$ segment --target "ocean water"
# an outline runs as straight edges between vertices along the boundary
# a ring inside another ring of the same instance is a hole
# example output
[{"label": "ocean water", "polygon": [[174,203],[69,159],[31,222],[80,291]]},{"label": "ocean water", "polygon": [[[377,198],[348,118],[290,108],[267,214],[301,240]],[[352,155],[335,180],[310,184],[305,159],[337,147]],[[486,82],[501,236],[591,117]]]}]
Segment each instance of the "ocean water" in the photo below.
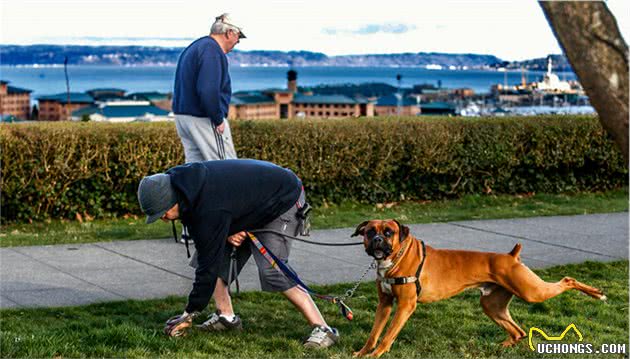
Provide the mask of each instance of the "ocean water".
[{"label": "ocean water", "polygon": [[[430,70],[422,68],[352,67],[296,67],[299,86],[313,86],[321,84],[331,84],[379,82],[397,85],[396,74],[402,74],[402,87],[410,87],[417,84],[429,83],[436,85],[441,81],[442,86],[448,88],[470,87],[477,93],[488,93],[491,85],[499,83],[517,84],[521,82],[521,71],[507,72],[472,70]],[[149,91],[168,92],[172,91],[175,66],[96,66],[76,65],[68,67],[71,92],[80,92],[95,88],[111,87],[124,89],[128,92]],[[66,86],[63,67],[18,67],[0,66],[0,79],[10,81],[10,85],[33,90],[32,98],[66,91]],[[286,88],[286,73],[289,68],[277,67],[230,67],[233,91],[254,90],[269,88]],[[540,80],[543,72],[526,72],[527,82]],[[559,73],[560,79],[575,80],[575,75],[571,73]]]}]

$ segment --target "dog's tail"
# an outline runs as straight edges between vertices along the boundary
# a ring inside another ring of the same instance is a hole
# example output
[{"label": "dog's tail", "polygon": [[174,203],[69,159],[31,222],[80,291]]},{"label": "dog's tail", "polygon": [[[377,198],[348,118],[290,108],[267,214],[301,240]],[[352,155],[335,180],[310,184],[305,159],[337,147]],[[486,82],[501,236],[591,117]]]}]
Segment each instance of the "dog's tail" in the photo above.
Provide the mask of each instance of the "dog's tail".
[{"label": "dog's tail", "polygon": [[523,246],[519,243],[517,243],[514,247],[509,253],[509,255],[510,255],[518,260],[520,260],[520,254],[522,247]]}]

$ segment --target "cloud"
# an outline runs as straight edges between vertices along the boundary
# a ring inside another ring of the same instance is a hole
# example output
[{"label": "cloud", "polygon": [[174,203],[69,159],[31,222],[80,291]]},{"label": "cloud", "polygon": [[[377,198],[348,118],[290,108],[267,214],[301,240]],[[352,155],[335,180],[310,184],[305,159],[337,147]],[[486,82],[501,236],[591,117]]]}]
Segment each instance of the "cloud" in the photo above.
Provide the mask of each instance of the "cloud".
[{"label": "cloud", "polygon": [[386,24],[382,25],[374,24],[370,24],[362,27],[354,32],[357,34],[373,34],[381,32],[386,33],[400,34],[408,32],[417,28],[413,25],[410,26],[405,24]]},{"label": "cloud", "polygon": [[370,24],[364,25],[358,28],[352,29],[326,28],[322,29],[322,33],[329,35],[371,35],[379,33],[394,34],[402,34],[416,29],[416,25],[410,25],[399,23],[392,23],[390,24]]}]

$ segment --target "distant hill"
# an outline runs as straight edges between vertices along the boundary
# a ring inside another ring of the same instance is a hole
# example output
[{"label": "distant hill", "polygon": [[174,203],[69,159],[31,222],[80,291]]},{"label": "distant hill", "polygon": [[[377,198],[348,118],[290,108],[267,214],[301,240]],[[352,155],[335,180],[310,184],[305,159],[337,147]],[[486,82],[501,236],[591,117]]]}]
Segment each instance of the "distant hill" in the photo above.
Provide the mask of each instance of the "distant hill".
[{"label": "distant hill", "polygon": [[10,45],[0,45],[1,65],[29,65],[38,64],[42,65],[63,64],[66,56],[69,64],[121,65],[166,64],[175,64],[182,48],[131,46],[91,46],[39,45],[22,46]]},{"label": "distant hill", "polygon": [[547,71],[548,62],[548,58],[551,57],[552,61],[553,71],[566,71],[571,72],[573,71],[566,57],[562,55],[549,55],[548,57],[532,59],[518,62],[512,62],[507,65],[507,68],[512,69],[520,69],[521,67],[525,68],[529,70],[538,71]]},{"label": "distant hill", "polygon": [[[303,51],[243,51],[235,50],[228,55],[232,66],[345,66],[386,67],[393,66],[416,67],[436,66],[461,68],[465,67],[478,69],[504,67],[519,68],[523,65],[530,69],[539,68],[546,69],[546,59],[536,59],[518,63],[505,62],[493,55],[433,53],[411,53],[328,56],[322,53]],[[120,65],[175,65],[183,47],[115,46],[39,45],[20,46],[14,45],[0,45],[0,61],[2,65],[45,65],[62,64],[67,56],[69,64]]]}]

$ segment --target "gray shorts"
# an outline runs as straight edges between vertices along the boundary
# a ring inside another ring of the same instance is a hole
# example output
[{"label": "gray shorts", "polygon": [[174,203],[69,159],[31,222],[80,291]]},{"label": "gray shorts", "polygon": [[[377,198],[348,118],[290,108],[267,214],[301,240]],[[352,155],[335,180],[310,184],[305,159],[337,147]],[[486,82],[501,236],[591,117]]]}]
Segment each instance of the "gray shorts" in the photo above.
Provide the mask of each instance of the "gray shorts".
[{"label": "gray shorts", "polygon": [[[237,256],[237,273],[240,273],[252,254],[258,268],[260,283],[263,291],[274,292],[283,292],[297,285],[295,282],[287,277],[277,269],[271,266],[268,260],[260,253],[258,249],[251,240],[246,239],[240,247],[237,247],[236,258]],[[280,260],[292,269],[288,262],[292,240],[274,233],[255,233],[256,238]],[[303,206],[305,202],[305,194],[303,190],[297,204],[265,226],[260,229],[271,229],[285,233],[292,236],[296,235],[296,231],[299,224],[297,216],[298,205]],[[219,277],[224,283],[228,283],[229,270],[232,248],[234,247],[228,244],[225,248],[222,266],[219,273]],[[196,253],[191,262],[191,266],[195,267],[196,261]]]}]

